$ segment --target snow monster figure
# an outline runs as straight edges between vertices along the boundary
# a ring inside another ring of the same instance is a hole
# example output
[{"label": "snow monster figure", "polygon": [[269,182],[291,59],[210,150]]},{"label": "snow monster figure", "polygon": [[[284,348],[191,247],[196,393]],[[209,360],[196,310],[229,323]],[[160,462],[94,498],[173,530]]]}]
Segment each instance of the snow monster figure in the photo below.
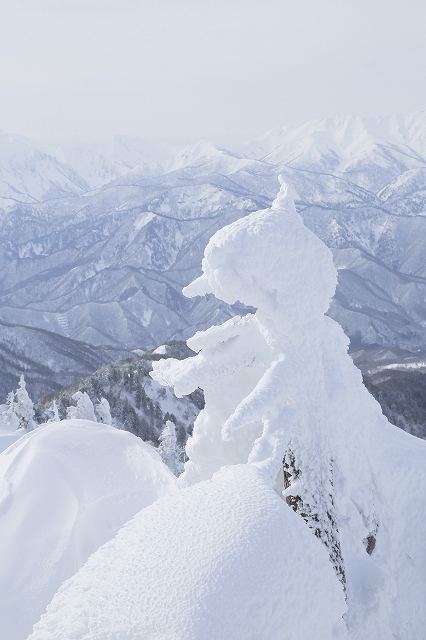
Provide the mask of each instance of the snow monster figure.
[{"label": "snow monster figure", "polygon": [[[209,293],[230,304],[239,301],[257,309],[256,313],[233,318],[223,324],[195,334],[187,344],[199,354],[184,361],[162,360],[154,364],[153,377],[162,384],[173,386],[178,396],[188,394],[198,387],[204,389],[206,404],[196,422],[186,450],[189,459],[179,480],[184,487],[209,478],[224,465],[249,464],[264,470],[272,485],[327,548],[336,576],[340,580],[349,604],[347,623],[354,628],[359,622],[361,637],[369,625],[371,633],[384,638],[388,632],[386,593],[399,591],[382,565],[373,562],[390,544],[390,532],[385,528],[387,496],[401,490],[392,470],[401,466],[400,451],[409,443],[406,435],[388,424],[379,406],[363,385],[361,376],[347,353],[348,340],[338,324],[325,315],[338,281],[330,250],[304,224],[297,212],[288,186],[280,179],[281,189],[271,208],[253,213],[218,231],[207,244],[202,265],[203,274],[183,290],[190,297]],[[383,447],[385,440],[389,444],[385,455]]]},{"label": "snow monster figure", "polygon": [[257,308],[256,314],[233,318],[222,325],[197,334],[187,343],[200,354],[185,361],[164,360],[154,364],[154,378],[164,384],[173,385],[178,395],[187,394],[199,386],[205,390],[206,408],[199,417],[187,448],[189,459],[181,481],[186,484],[208,478],[225,463],[248,462],[266,468],[274,481],[281,482],[283,457],[292,436],[311,420],[306,411],[314,411],[318,428],[324,413],[323,338],[328,326],[325,316],[338,279],[330,251],[318,238],[306,228],[296,211],[287,185],[283,183],[280,192],[270,209],[254,213],[222,229],[213,236],[206,249],[203,261],[203,275],[183,290],[186,295],[192,296],[210,293],[230,304],[238,301]]},{"label": "snow monster figure", "polygon": [[328,547],[334,566],[343,582],[345,578],[337,532],[332,484],[335,471],[332,461],[336,459],[328,442],[332,428],[324,367],[324,352],[327,348],[330,333],[341,332],[336,324],[325,315],[336,286],[337,276],[331,253],[321,240],[306,228],[296,210],[288,187],[284,182],[271,208],[241,219],[217,232],[207,246],[202,265],[204,274],[183,290],[189,296],[211,293],[230,304],[238,301],[257,308],[256,314],[233,318],[224,324],[196,334],[187,344],[200,354],[185,361],[164,360],[154,364],[154,377],[164,384],[174,385],[177,395],[187,394],[199,387],[204,389],[207,405],[195,424],[194,433],[187,446],[188,461],[181,482],[185,485],[209,478],[224,464],[250,463],[266,470],[277,490],[287,492],[286,499],[306,520]]}]

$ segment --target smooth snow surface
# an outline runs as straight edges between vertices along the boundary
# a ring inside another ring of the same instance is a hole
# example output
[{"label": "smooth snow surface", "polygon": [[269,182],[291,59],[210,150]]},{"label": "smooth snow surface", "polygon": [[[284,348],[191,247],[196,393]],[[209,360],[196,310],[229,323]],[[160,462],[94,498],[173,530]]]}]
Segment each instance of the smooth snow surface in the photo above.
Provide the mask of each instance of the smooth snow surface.
[{"label": "smooth snow surface", "polygon": [[186,489],[143,510],[119,532],[116,538],[95,553],[78,573],[62,587],[31,636],[31,640],[137,640],[308,640],[346,637],[342,616],[346,608],[343,593],[321,544],[270,487],[261,470],[245,465],[224,468],[210,480]]},{"label": "smooth snow surface", "polygon": [[73,575],[96,549],[111,538],[125,522],[142,508],[174,490],[175,479],[162,462],[154,449],[130,433],[85,420],[73,420],[45,425],[25,435],[0,455],[0,640],[24,640],[63,581]]},{"label": "smooth snow surface", "polygon": [[[24,434],[16,431],[6,431],[0,430],[0,453],[2,452],[15,442]],[[1,423],[0,426],[1,428]]]}]

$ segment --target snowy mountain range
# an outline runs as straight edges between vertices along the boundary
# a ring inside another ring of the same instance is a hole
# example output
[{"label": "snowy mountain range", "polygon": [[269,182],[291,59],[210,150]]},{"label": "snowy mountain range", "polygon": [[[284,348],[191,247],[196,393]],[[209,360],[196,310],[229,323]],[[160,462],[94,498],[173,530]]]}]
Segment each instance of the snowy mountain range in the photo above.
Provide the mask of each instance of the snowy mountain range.
[{"label": "snowy mountain range", "polygon": [[[96,348],[106,346],[121,350],[146,349],[173,339],[186,339],[196,331],[245,311],[240,304],[229,306],[210,295],[189,300],[182,295],[180,289],[200,274],[203,251],[214,231],[251,212],[269,206],[278,189],[277,175],[282,174],[296,192],[296,206],[306,225],[332,249],[340,280],[330,312],[350,337],[353,349],[375,344],[408,350],[426,350],[426,112],[383,118],[338,117],[314,121],[299,127],[279,127],[253,141],[239,146],[197,142],[177,152],[174,146],[118,136],[108,142],[79,147],[35,144],[21,136],[0,135],[0,321],[11,326],[27,327],[34,337],[26,355],[36,361],[42,349],[37,329]],[[87,375],[109,359],[81,373]]]},{"label": "snowy mountain range", "polygon": [[69,165],[82,176],[91,189],[96,189],[120,177],[137,166],[141,167],[148,175],[155,175],[162,172],[162,164],[171,156],[179,151],[180,147],[176,144],[164,142],[152,142],[128,136],[116,135],[108,140],[98,143],[94,142],[78,144],[68,142],[57,144],[52,143],[43,145],[44,150],[51,155],[58,161]]},{"label": "snowy mountain range", "polygon": [[95,371],[104,365],[134,355],[129,351],[112,347],[96,347],[46,330],[19,325],[0,322],[0,399],[5,398],[8,392],[14,388],[21,372],[25,372],[25,376],[33,400],[37,400],[42,397],[77,381],[84,376]]},{"label": "snowy mountain range", "polygon": [[0,201],[2,206],[8,208],[20,203],[35,203],[69,195],[79,195],[87,191],[89,187],[85,180],[68,164],[63,163],[39,149],[28,139],[18,135],[10,135],[0,131]]},{"label": "snowy mountain range", "polygon": [[[349,340],[338,323],[325,315],[338,280],[332,253],[304,223],[295,206],[292,189],[280,175],[280,189],[271,206],[238,219],[213,234],[204,251],[201,274],[183,290],[191,297],[210,293],[226,304],[242,303],[257,310],[197,332],[185,345],[171,342],[135,359],[109,366],[67,390],[60,391],[53,406],[44,408],[53,420],[33,430],[24,380],[9,406],[2,438],[19,438],[0,454],[0,528],[3,550],[0,560],[1,615],[6,640],[121,640],[125,638],[209,640],[222,638],[268,640],[410,640],[424,638],[426,611],[417,594],[425,592],[425,548],[426,442],[390,425],[347,352]],[[119,409],[138,409],[139,429],[155,438],[163,424],[158,451],[132,434],[114,427],[105,392]],[[403,353],[397,349],[381,349],[371,347],[374,369],[368,368],[364,349],[355,355],[365,372],[398,370]],[[201,403],[189,404],[187,395],[201,390],[205,400],[185,447],[186,460],[182,474],[178,469],[180,442]],[[425,367],[424,357],[406,355],[413,370]],[[66,420],[60,420],[58,401],[66,412]],[[97,402],[98,424],[89,392]],[[13,416],[22,429],[10,430]]]}]

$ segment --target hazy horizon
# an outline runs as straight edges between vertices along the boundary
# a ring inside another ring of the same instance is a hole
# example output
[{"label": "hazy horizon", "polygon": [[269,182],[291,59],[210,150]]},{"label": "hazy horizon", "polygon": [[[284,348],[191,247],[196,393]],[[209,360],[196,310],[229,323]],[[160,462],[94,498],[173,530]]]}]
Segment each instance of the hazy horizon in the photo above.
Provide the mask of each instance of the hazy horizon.
[{"label": "hazy horizon", "polygon": [[365,0],[299,0],[217,0],[214,4],[196,0],[105,0],[101,3],[91,0],[22,0],[4,9],[0,33],[0,129],[40,140],[106,140],[116,133],[152,140],[168,140],[183,144],[203,138],[240,142],[260,136],[278,125],[300,125],[306,121],[341,114],[368,116],[426,110],[426,40],[424,36],[426,5],[418,0],[376,0],[372,3]]}]

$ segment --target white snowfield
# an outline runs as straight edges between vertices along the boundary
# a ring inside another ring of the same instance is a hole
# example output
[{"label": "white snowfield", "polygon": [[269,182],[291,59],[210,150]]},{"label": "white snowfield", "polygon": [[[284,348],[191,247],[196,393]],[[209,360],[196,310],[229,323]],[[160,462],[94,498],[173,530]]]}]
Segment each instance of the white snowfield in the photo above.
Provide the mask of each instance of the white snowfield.
[{"label": "white snowfield", "polygon": [[175,478],[162,463],[155,449],[130,433],[85,420],[69,420],[40,427],[24,436],[0,455],[0,640],[24,640],[63,581],[72,576],[98,547],[113,537],[123,524],[141,509],[175,489]]},{"label": "white snowfield", "polygon": [[7,405],[0,405],[0,453],[6,449],[23,435],[21,430],[17,430],[15,425],[11,425],[5,424],[2,420],[2,414],[8,409]]},{"label": "white snowfield", "polygon": [[60,588],[29,638],[37,640],[425,640],[426,612],[423,595],[426,591],[426,443],[388,424],[347,353],[348,341],[341,328],[325,315],[337,281],[330,251],[301,221],[288,188],[284,183],[272,207],[240,219],[214,235],[206,248],[202,276],[186,289],[188,296],[210,292],[228,303],[240,302],[257,307],[257,312],[196,334],[188,344],[200,353],[184,361],[162,360],[154,364],[153,378],[184,395],[200,385],[207,399],[187,446],[188,461],[178,483],[181,489],[145,508]]},{"label": "white snowfield", "polygon": [[31,640],[57,640],[61,639],[98,640],[148,639],[153,640],[217,640],[221,639],[272,640],[318,638],[332,638],[334,630],[342,629],[345,601],[325,551],[302,521],[268,485],[261,471],[249,465],[223,467],[213,479],[183,490],[178,495],[163,499],[145,509],[121,530],[116,538],[93,555],[83,569],[63,586],[31,636]]}]

